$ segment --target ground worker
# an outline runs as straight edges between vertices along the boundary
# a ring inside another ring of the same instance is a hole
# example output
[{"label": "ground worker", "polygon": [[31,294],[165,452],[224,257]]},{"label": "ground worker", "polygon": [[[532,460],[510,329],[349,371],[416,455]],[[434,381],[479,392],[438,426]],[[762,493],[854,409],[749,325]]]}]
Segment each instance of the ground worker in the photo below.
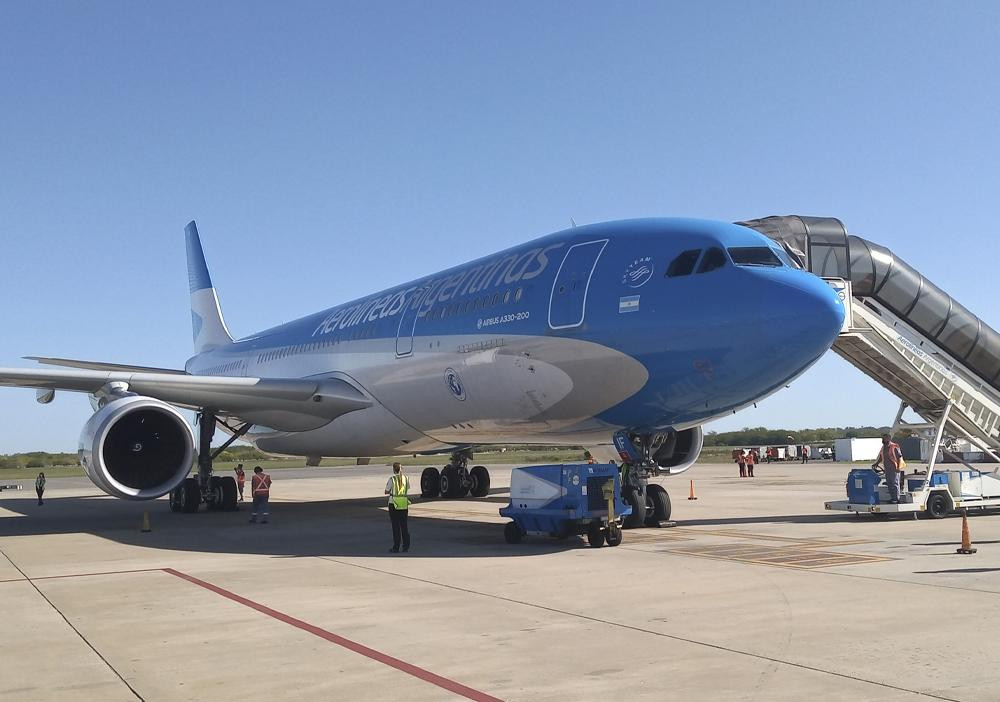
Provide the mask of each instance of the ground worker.
[{"label": "ground worker", "polygon": [[35,487],[39,506],[43,505],[43,495],[45,487],[46,480],[44,472],[39,472],[35,483]]},{"label": "ground worker", "polygon": [[746,460],[742,449],[737,449],[733,451],[733,456],[735,461],[739,467],[739,477],[746,477]]},{"label": "ground worker", "polygon": [[747,476],[751,478],[754,477],[754,467],[756,460],[754,449],[748,449],[747,454],[745,459]]},{"label": "ground worker", "polygon": [[882,447],[876,460],[872,465],[872,468],[878,468],[880,463],[884,471],[885,479],[890,495],[890,503],[898,505],[900,497],[900,463],[902,459],[902,454],[899,445],[892,441],[890,434],[882,434]]},{"label": "ground worker", "polygon": [[236,474],[236,479],[240,502],[245,502],[244,496],[245,472],[242,463],[238,463],[234,470]]},{"label": "ground worker", "polygon": [[269,475],[263,472],[261,466],[255,466],[251,482],[252,502],[252,511],[250,523],[257,523],[258,511],[261,515],[261,523],[266,524],[269,520],[268,504],[269,498],[269,489],[271,485],[271,479]]},{"label": "ground worker", "polygon": [[810,447],[806,445],[802,445],[802,459],[801,463],[804,464],[808,463],[810,455]]},{"label": "ground worker", "polygon": [[409,480],[403,473],[401,463],[397,462],[392,464],[393,473],[388,480],[385,489],[385,494],[389,496],[388,505],[393,537],[393,545],[389,552],[399,553],[401,542],[403,552],[408,552],[410,545],[410,537],[407,524],[407,520],[409,501],[408,496]]}]

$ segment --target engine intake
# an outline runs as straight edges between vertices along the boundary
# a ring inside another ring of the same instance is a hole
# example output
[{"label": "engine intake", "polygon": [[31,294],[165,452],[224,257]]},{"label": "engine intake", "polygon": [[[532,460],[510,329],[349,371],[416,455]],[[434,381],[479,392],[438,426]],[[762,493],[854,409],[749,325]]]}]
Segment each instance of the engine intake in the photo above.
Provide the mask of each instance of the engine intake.
[{"label": "engine intake", "polygon": [[653,458],[661,469],[667,469],[671,475],[683,472],[694,465],[702,450],[704,437],[702,428],[699,426],[678,432],[671,432],[670,436],[665,439],[662,444],[653,454]]},{"label": "engine intake", "polygon": [[112,400],[99,409],[84,426],[79,440],[79,460],[89,478],[102,490],[115,497],[137,500],[155,499],[172,490],[190,473],[195,454],[193,432],[179,411],[162,401],[137,395],[129,395]]}]

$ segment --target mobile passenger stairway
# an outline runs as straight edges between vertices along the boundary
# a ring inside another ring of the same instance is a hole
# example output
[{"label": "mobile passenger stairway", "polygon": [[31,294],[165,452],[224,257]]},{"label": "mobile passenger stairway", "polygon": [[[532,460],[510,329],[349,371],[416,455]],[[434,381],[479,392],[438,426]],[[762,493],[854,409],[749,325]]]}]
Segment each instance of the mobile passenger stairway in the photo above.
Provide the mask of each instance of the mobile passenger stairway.
[{"label": "mobile passenger stairway", "polygon": [[[905,476],[899,504],[888,504],[876,496],[874,503],[849,501],[826,502],[826,509],[876,513],[925,512],[937,518],[952,510],[967,507],[1000,506],[1000,475],[982,472],[942,447],[943,436],[964,437],[994,460],[1000,460],[1000,334],[887,248],[850,234],[837,218],[780,216],[737,223],[757,230],[779,243],[799,267],[826,279],[842,295],[846,313],[844,326],[832,349],[901,400],[891,432],[907,431],[930,440],[927,473]],[[945,471],[959,475],[935,475],[939,451],[965,466],[965,471]],[[909,407],[923,422],[904,422],[903,414]]]}]

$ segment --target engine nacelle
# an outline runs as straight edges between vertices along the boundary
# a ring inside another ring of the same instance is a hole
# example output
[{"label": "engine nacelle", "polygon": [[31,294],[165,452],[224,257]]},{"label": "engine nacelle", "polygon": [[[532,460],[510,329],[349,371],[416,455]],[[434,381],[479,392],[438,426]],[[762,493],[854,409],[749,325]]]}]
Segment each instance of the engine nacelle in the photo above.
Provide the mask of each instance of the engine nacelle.
[{"label": "engine nacelle", "polygon": [[653,457],[659,467],[672,475],[680,473],[691,467],[697,460],[703,447],[704,435],[701,426],[696,427],[678,432],[673,432],[666,438],[658,449],[653,453]]},{"label": "engine nacelle", "polygon": [[195,454],[193,432],[179,411],[162,401],[137,395],[126,395],[110,401],[99,408],[82,429],[79,442],[79,460],[87,475],[97,486],[110,495],[124,499],[149,500],[162,496],[181,483],[190,472]]}]

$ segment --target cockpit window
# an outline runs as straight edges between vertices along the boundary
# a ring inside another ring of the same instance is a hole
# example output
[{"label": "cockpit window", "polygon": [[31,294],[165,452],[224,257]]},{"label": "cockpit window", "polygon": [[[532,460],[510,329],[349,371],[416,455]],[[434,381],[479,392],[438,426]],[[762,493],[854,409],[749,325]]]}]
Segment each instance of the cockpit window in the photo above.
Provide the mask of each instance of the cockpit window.
[{"label": "cockpit window", "polygon": [[666,272],[666,277],[676,277],[688,275],[692,273],[699,257],[701,253],[701,249],[694,249],[685,251],[678,255],[669,265]]},{"label": "cockpit window", "polygon": [[771,248],[762,246],[763,247],[736,247],[728,249],[729,254],[735,264],[740,266],[782,267],[782,262]]},{"label": "cockpit window", "polygon": [[697,271],[698,274],[710,272],[725,266],[727,259],[724,251],[720,248],[713,247],[708,249],[702,259]]}]

